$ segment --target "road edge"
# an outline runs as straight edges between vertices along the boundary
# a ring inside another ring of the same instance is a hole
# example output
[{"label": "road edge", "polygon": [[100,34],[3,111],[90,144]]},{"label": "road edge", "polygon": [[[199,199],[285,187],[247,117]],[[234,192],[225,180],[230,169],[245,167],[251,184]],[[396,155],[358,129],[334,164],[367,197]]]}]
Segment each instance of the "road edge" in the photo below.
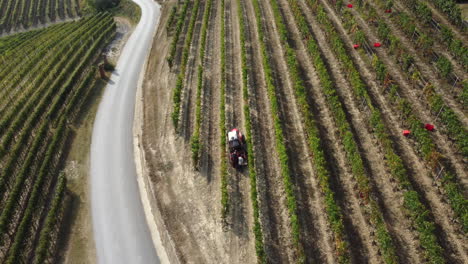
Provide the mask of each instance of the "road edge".
[{"label": "road edge", "polygon": [[[154,191],[152,185],[148,181],[149,177],[148,172],[148,168],[146,164],[146,160],[145,153],[141,146],[143,130],[143,84],[145,77],[146,70],[151,52],[149,52],[145,60],[138,82],[135,100],[133,131],[133,138],[134,156],[136,168],[137,180],[140,196],[147,222],[155,248],[162,264],[168,263],[177,264],[180,262],[177,256],[173,240],[169,234],[163,220],[154,196],[152,195]],[[159,20],[158,22],[157,30],[154,31],[153,41],[159,29]]]}]

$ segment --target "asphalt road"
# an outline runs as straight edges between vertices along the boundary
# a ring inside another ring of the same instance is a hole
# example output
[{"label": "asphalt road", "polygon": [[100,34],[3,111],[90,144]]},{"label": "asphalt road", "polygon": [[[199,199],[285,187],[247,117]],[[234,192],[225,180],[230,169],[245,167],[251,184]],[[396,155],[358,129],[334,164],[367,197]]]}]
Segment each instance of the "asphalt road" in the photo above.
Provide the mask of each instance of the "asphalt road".
[{"label": "asphalt road", "polygon": [[160,14],[160,9],[158,4],[152,0],[132,0],[142,8],[141,20],[128,40],[123,49],[115,70],[106,88],[98,110],[93,129],[90,158],[92,220],[98,263],[120,264],[159,263],[159,259],[157,255],[145,217],[138,187],[135,167],[132,128],[133,124],[136,89],[144,63],[149,53]]}]

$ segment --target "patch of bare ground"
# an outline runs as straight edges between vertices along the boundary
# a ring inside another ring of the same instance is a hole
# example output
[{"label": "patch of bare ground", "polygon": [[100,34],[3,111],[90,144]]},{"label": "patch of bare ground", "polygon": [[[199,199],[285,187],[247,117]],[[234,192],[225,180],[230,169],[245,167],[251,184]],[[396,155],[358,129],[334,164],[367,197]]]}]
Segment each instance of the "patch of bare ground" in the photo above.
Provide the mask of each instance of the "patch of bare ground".
[{"label": "patch of bare ground", "polygon": [[[398,37],[405,45],[405,47],[408,47],[412,55],[419,55],[418,51],[415,51],[411,42],[412,42],[402,30],[396,25],[400,21],[390,18],[394,15],[389,15],[384,13],[384,10],[380,10],[381,16],[379,17],[385,20],[385,21],[392,31],[394,35]],[[433,50],[439,54],[447,58],[452,64],[454,73],[462,80],[468,79],[468,74],[462,67],[459,62],[455,60],[451,54],[448,51],[446,46],[442,46],[440,42],[436,40],[433,43]],[[453,84],[454,83],[445,85],[445,92],[450,94],[454,97],[458,96],[461,92],[462,87],[456,87],[452,88]],[[416,19],[418,30],[424,30],[429,27],[423,25],[418,19]],[[423,61],[430,64],[430,58],[424,58],[424,56],[418,56],[420,65]],[[437,34],[436,30],[430,28],[425,32],[429,35],[433,34]],[[380,8],[372,1],[367,1],[367,3],[377,10]],[[406,10],[399,5],[399,2],[394,4],[401,10]],[[440,76],[436,71],[434,76]],[[459,81],[457,86],[461,86],[461,82]],[[433,69],[435,70],[435,65],[433,65]],[[398,12],[397,10],[394,11]]]},{"label": "patch of bare ground", "polygon": [[251,1],[242,1],[244,16],[244,21],[246,21],[246,34],[247,62],[248,66],[252,71],[249,76],[249,85],[250,105],[253,131],[252,132],[252,137],[258,181],[258,191],[260,214],[260,220],[264,237],[264,241],[265,251],[269,262],[278,263],[288,263],[293,262],[295,253],[291,238],[291,234],[289,218],[285,203],[285,193],[280,172],[278,156],[275,145],[273,125],[270,106],[268,99],[259,43],[259,37],[257,33],[256,20],[253,7]]},{"label": "patch of bare ground", "polygon": [[[466,236],[462,232],[459,224],[454,223],[455,218],[453,212],[441,192],[442,188],[431,176],[429,169],[417,155],[413,148],[411,142],[401,137],[400,133],[403,128],[401,122],[399,114],[395,112],[394,106],[389,103],[376,79],[375,73],[370,71],[369,67],[357,51],[350,51],[353,60],[360,69],[361,75],[368,86],[370,94],[379,106],[387,124],[392,124],[389,129],[405,164],[410,170],[410,178],[415,188],[422,196],[424,201],[428,206],[433,215],[436,224],[438,236],[442,240],[442,244],[446,252],[452,262],[457,263],[456,259],[466,262],[467,242]],[[346,43],[353,43],[344,29],[340,24],[336,14],[332,13],[330,16],[334,22],[336,28]],[[393,180],[391,185],[394,191],[400,191]],[[330,13],[330,8],[326,4],[326,8]]]},{"label": "patch of bare ground", "polygon": [[[250,182],[247,169],[238,171],[229,167],[228,185],[229,201],[230,207],[227,221],[229,224],[226,234],[227,242],[232,250],[241,253],[231,260],[234,263],[246,263],[251,262],[255,259],[253,229],[253,213],[252,204],[250,198]],[[243,113],[244,103],[242,92],[240,45],[240,36],[239,21],[236,0],[230,0],[225,2],[226,62],[226,126],[228,130],[232,128],[238,128],[245,134],[245,122]]]},{"label": "patch of bare ground", "polygon": [[[421,101],[420,98],[424,98],[422,89],[414,89],[409,83],[400,67],[394,61],[391,54],[388,53],[386,48],[381,48],[375,50],[381,60],[387,65],[387,69],[400,85],[406,95],[412,95],[408,98],[414,103],[419,104],[417,108],[422,110],[420,116],[422,122],[433,123],[436,119],[430,112],[425,105],[421,105]],[[466,187],[468,183],[468,178],[466,172],[466,168],[464,165],[464,158],[461,153],[455,153],[455,148],[451,147],[449,139],[439,130],[437,130],[432,134],[435,142],[443,155],[451,161],[451,165],[456,169],[456,172],[461,183]],[[416,63],[420,69],[422,74],[429,78],[430,82],[435,84],[440,87],[442,85],[436,77],[436,73],[430,71],[427,65],[422,62],[417,53],[411,46],[402,39],[402,43],[413,56]],[[371,43],[380,42],[375,32],[375,28],[373,31],[356,10],[351,10],[352,13]],[[464,119],[468,120],[462,109],[458,109],[459,116],[460,114],[466,118],[460,119],[466,124]],[[446,93],[439,91],[439,94],[445,97]],[[457,111],[452,105],[448,104],[455,111]]]},{"label": "patch of bare ground", "polygon": [[199,52],[198,53],[201,34],[200,34],[203,21],[204,8],[206,3],[202,1],[199,6],[196,20],[193,32],[192,41],[189,48],[189,53],[184,83],[181,99],[181,109],[179,127],[180,127],[179,131],[185,140],[189,141],[194,129],[194,125],[196,108],[196,103],[197,75],[198,64],[200,63]]},{"label": "patch of bare ground", "polygon": [[[202,110],[203,120],[201,131],[202,150],[201,167],[199,172],[194,171],[191,162],[191,154],[190,147],[184,139],[175,134],[171,118],[172,88],[175,84],[176,76],[172,74],[165,59],[170,45],[170,40],[165,31],[165,26],[170,8],[175,1],[163,4],[163,15],[152,49],[143,88],[144,108],[143,146],[148,162],[151,188],[164,223],[173,241],[178,260],[183,263],[234,263],[242,256],[239,261],[254,262],[255,257],[248,252],[253,252],[252,243],[237,243],[239,247],[231,247],[232,242],[223,228],[220,216],[221,209],[220,196],[220,180],[217,159],[220,149],[219,113],[220,55],[220,1],[214,1],[208,29],[206,56],[204,65],[205,69],[203,93],[203,106]],[[210,163],[206,161],[212,159]]]}]

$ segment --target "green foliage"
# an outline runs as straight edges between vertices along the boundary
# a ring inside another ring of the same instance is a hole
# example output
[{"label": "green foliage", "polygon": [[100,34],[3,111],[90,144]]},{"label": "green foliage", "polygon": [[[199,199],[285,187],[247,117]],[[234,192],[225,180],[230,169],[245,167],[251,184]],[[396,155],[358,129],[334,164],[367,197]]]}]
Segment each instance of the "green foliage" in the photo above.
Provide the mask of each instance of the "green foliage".
[{"label": "green foliage", "polygon": [[452,66],[451,62],[445,57],[444,56],[440,56],[437,61],[436,65],[438,70],[443,77],[448,77],[452,72],[453,67]]},{"label": "green foliage", "polygon": [[52,197],[51,207],[47,214],[44,225],[44,228],[41,230],[38,245],[35,251],[35,256],[34,263],[44,263],[47,257],[50,244],[51,240],[51,234],[53,230],[57,223],[59,217],[60,211],[63,205],[63,201],[65,190],[66,185],[66,181],[65,174],[63,173],[59,176],[53,199]]},{"label": "green foliage", "polygon": [[[398,108],[405,123],[409,127],[412,132],[412,136],[417,143],[416,147],[421,155],[434,172],[438,169],[439,163],[447,168],[443,175],[444,190],[450,189],[453,199],[449,199],[451,205],[456,214],[463,222],[465,231],[468,228],[464,219],[468,218],[466,206],[466,200],[463,196],[460,188],[450,188],[450,186],[458,186],[458,184],[450,171],[450,165],[446,159],[439,153],[435,144],[428,131],[424,129],[422,122],[416,116],[413,112],[411,103],[403,98],[393,98],[398,104]],[[432,85],[428,85],[424,89],[425,96],[431,108],[434,113],[439,113],[441,122],[445,124],[449,134],[455,141],[464,155],[467,155],[468,143],[466,131],[453,110],[446,106],[441,96],[437,93]],[[413,60],[409,53],[405,53],[402,60],[404,65],[408,68],[409,60]],[[452,67],[444,64],[448,64],[445,57],[441,57],[441,61],[442,69],[446,69]],[[400,88],[396,85],[392,85],[393,94]],[[419,76],[416,70],[412,75]],[[381,66],[375,71],[382,71]],[[422,34],[423,38],[428,38],[428,36]],[[374,58],[374,67],[376,64],[376,58]],[[373,8],[369,6],[366,8],[370,9]]]},{"label": "green foliage", "polygon": [[200,132],[200,128],[202,120],[201,109],[201,103],[202,101],[201,94],[203,86],[203,66],[205,55],[206,43],[207,31],[212,4],[212,0],[208,0],[205,6],[203,21],[201,32],[201,40],[200,45],[199,58],[201,63],[198,67],[197,82],[196,109],[196,118],[194,132],[191,139],[192,153],[192,160],[195,168],[198,168],[198,163],[200,155],[201,146],[200,137],[199,139]]},{"label": "green foliage", "polygon": [[[42,42],[32,38],[28,44],[21,46],[20,52],[36,47],[37,52],[31,53],[20,64],[23,68],[17,71],[13,68],[3,72],[5,79],[0,78],[2,87],[8,90],[13,81],[4,82],[22,71],[29,71],[30,76],[19,74],[23,83],[22,92],[16,96],[11,93],[12,107],[16,111],[10,119],[10,114],[2,116],[3,139],[2,144],[3,149],[8,149],[7,155],[0,174],[0,195],[4,202],[0,216],[0,236],[9,239],[0,243],[11,242],[4,253],[4,263],[20,263],[21,254],[26,251],[26,241],[40,232],[36,256],[40,260],[36,263],[43,263],[42,259],[47,258],[48,244],[56,231],[55,225],[59,223],[60,200],[57,196],[59,192],[63,193],[66,181],[59,176],[55,197],[50,192],[49,183],[53,184],[58,175],[58,165],[63,158],[65,143],[69,138],[69,126],[74,120],[93,87],[96,68],[90,66],[98,57],[102,49],[115,35],[115,24],[110,14],[99,14],[76,22],[66,23],[43,30],[55,45],[47,41]],[[36,226],[41,209],[48,215],[43,224]],[[2,55],[14,58],[21,53],[12,53]],[[52,203],[45,207],[43,203],[52,197]],[[11,220],[14,215],[21,215],[17,222]],[[22,107],[13,106],[18,104]]]},{"label": "green foliage", "polygon": [[98,12],[99,11],[105,11],[108,9],[114,8],[114,7],[118,6],[120,1],[118,0],[93,0],[92,4]]},{"label": "green foliage", "polygon": [[173,6],[171,9],[171,11],[168,19],[166,25],[166,31],[170,31],[170,30],[173,26],[173,22],[176,17],[177,13],[177,6]]},{"label": "green foliage", "polygon": [[434,224],[430,218],[430,213],[421,202],[418,193],[414,191],[409,191],[404,194],[404,205],[411,218],[415,224],[414,224],[420,235],[420,242],[422,247],[426,249],[425,252],[426,257],[428,258],[430,263],[446,263],[446,262],[443,256],[443,250],[440,246],[435,235],[434,236],[435,228]]},{"label": "green foliage", "polygon": [[[297,212],[297,203],[294,188],[295,188],[291,178],[291,174],[289,166],[289,159],[286,150],[283,127],[281,119],[279,115],[279,104],[274,83],[272,69],[269,62],[271,60],[271,56],[267,51],[265,34],[263,30],[261,7],[258,0],[254,0],[253,3],[257,24],[257,32],[259,36],[264,74],[267,86],[267,89],[274,125],[276,149],[278,153],[280,162],[280,168],[284,186],[286,191],[286,197],[289,216],[295,246],[299,253],[300,262],[303,258],[303,251],[300,245],[300,233]],[[279,11],[275,8],[275,20],[278,20]],[[281,33],[285,30],[283,25],[279,24]]]},{"label": "green foliage", "polygon": [[461,10],[456,1],[452,0],[435,0],[431,1],[436,5],[436,7],[446,14],[446,15],[450,21],[454,24],[459,26],[463,28],[463,21],[462,17]]},{"label": "green foliage", "polygon": [[[182,92],[184,87],[184,83],[186,71],[186,66],[188,61],[188,57],[192,40],[194,28],[197,16],[200,0],[196,0],[192,8],[192,13],[188,30],[183,49],[182,61],[180,71],[177,78],[176,85],[174,89],[173,98],[173,111],[171,115],[172,120],[174,126],[177,131],[178,128],[178,124],[180,117],[180,113]],[[175,44],[174,46],[174,54],[171,46],[170,55],[168,59],[169,64],[171,65],[173,57],[175,53]],[[182,26],[179,23],[176,32],[176,36],[178,36],[180,32]],[[182,14],[185,14],[186,6],[189,1],[187,1],[183,8]],[[179,30],[179,24],[180,26],[180,30]]]},{"label": "green foliage", "polygon": [[243,6],[240,0],[236,0],[239,20],[241,52],[242,78],[242,83],[244,106],[244,116],[246,129],[247,153],[249,162],[248,162],[250,182],[250,194],[253,210],[254,225],[253,229],[255,238],[255,247],[258,263],[266,263],[266,258],[263,240],[263,236],[259,216],[258,194],[257,189],[257,176],[255,168],[254,152],[252,138],[252,123],[250,114],[248,80],[249,70],[247,64],[246,46],[245,42],[246,34],[246,23],[243,14]]},{"label": "green foliage", "polygon": [[225,37],[226,33],[225,26],[225,1],[221,0],[221,33],[220,37],[221,47],[221,77],[220,90],[221,88],[220,97],[220,123],[219,123],[221,134],[221,152],[220,157],[221,167],[220,171],[221,171],[221,216],[224,220],[229,210],[229,200],[227,186],[227,159],[225,150],[227,145],[225,133],[227,131],[226,126],[226,118],[225,107],[226,97],[225,93],[226,89],[226,44]]},{"label": "green foliage", "polygon": [[[189,20],[189,16],[186,15],[190,1],[185,1],[185,2],[179,15],[176,27],[176,31],[174,35],[173,39],[171,43],[169,54],[168,58],[166,59],[168,62],[170,67],[172,67],[174,58],[176,51],[177,45],[184,23],[185,19]],[[193,13],[192,11],[192,15],[195,16]]]}]

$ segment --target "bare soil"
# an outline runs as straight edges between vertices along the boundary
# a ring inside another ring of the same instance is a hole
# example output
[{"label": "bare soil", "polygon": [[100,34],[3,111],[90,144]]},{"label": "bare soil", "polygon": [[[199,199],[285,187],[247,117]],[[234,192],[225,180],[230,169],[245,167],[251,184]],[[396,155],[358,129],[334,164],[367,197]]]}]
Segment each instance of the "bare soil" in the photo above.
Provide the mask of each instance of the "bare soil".
[{"label": "bare soil", "polygon": [[[181,34],[172,71],[165,60],[173,37],[166,33],[166,23],[169,11],[177,1],[164,1],[161,21],[146,70],[146,78],[143,84],[143,125],[141,147],[144,151],[153,205],[159,211],[168,239],[162,243],[174,253],[168,256],[173,263],[256,263],[253,227],[253,210],[250,198],[250,185],[248,171],[228,170],[229,211],[225,222],[221,219],[220,158],[227,147],[219,145],[225,132],[219,129],[221,69],[220,16],[223,11],[225,17],[226,73],[226,127],[245,130],[244,103],[242,91],[238,6],[236,0],[225,0],[225,7],[222,11],[220,1],[214,1],[209,19],[205,59],[198,58],[204,2],[200,5],[190,50],[182,101],[180,129],[175,131],[171,119],[173,91],[179,68],[189,15]],[[325,210],[325,198],[320,191],[312,157],[306,142],[307,136],[302,115],[298,108],[281,41],[273,17],[273,11],[269,1],[260,1],[261,21],[257,21],[252,1],[241,0],[246,28],[245,37],[247,56],[248,103],[251,113],[254,162],[257,178],[260,223],[268,263],[296,263],[300,254],[294,245],[285,192],[275,141],[275,134],[265,77],[257,22],[264,33],[269,63],[271,67],[279,111],[298,207],[298,217],[301,232],[299,249],[303,249],[307,263],[336,263],[335,246]],[[403,262],[422,263],[426,262],[419,240],[419,236],[402,207],[404,193],[392,177],[386,165],[384,153],[369,124],[369,109],[355,96],[347,75],[322,29],[306,4],[300,0],[301,6],[324,59],[349,123],[371,184],[371,193],[383,215],[386,225],[395,244],[398,256]],[[326,96],[323,91],[318,76],[299,31],[287,0],[277,0],[292,37],[289,41],[296,51],[301,77],[304,81],[327,161],[330,165],[331,185],[344,215],[346,239],[350,242],[351,263],[383,263],[382,253],[377,246],[376,230],[369,220],[369,207],[360,199],[350,165]],[[436,232],[449,262],[458,263],[466,262],[467,243],[459,223],[453,222],[454,214],[441,192],[441,188],[415,149],[414,142],[401,136],[402,122],[400,114],[380,85],[366,55],[350,48],[348,51],[368,88],[373,104],[380,110],[398,153],[403,159],[414,188],[421,196],[436,224]],[[199,171],[194,169],[191,157],[190,138],[194,129],[196,105],[197,67],[201,64],[204,69],[202,93],[201,154]],[[413,103],[418,115],[425,120],[433,117],[425,103],[385,51],[377,51],[405,91],[401,95]],[[446,136],[439,130],[434,135],[435,142],[449,160],[454,163],[462,178],[467,177],[463,171],[464,159],[451,149]],[[348,43],[352,43],[339,17],[326,0],[321,0],[341,37]],[[375,39],[374,30],[354,12],[370,39]],[[434,73],[423,58],[419,58],[420,67],[427,70],[426,75]],[[464,114],[463,109],[453,102],[459,114]],[[442,82],[435,76],[431,76],[433,82]],[[452,99],[449,95],[444,95],[449,103]]]}]

